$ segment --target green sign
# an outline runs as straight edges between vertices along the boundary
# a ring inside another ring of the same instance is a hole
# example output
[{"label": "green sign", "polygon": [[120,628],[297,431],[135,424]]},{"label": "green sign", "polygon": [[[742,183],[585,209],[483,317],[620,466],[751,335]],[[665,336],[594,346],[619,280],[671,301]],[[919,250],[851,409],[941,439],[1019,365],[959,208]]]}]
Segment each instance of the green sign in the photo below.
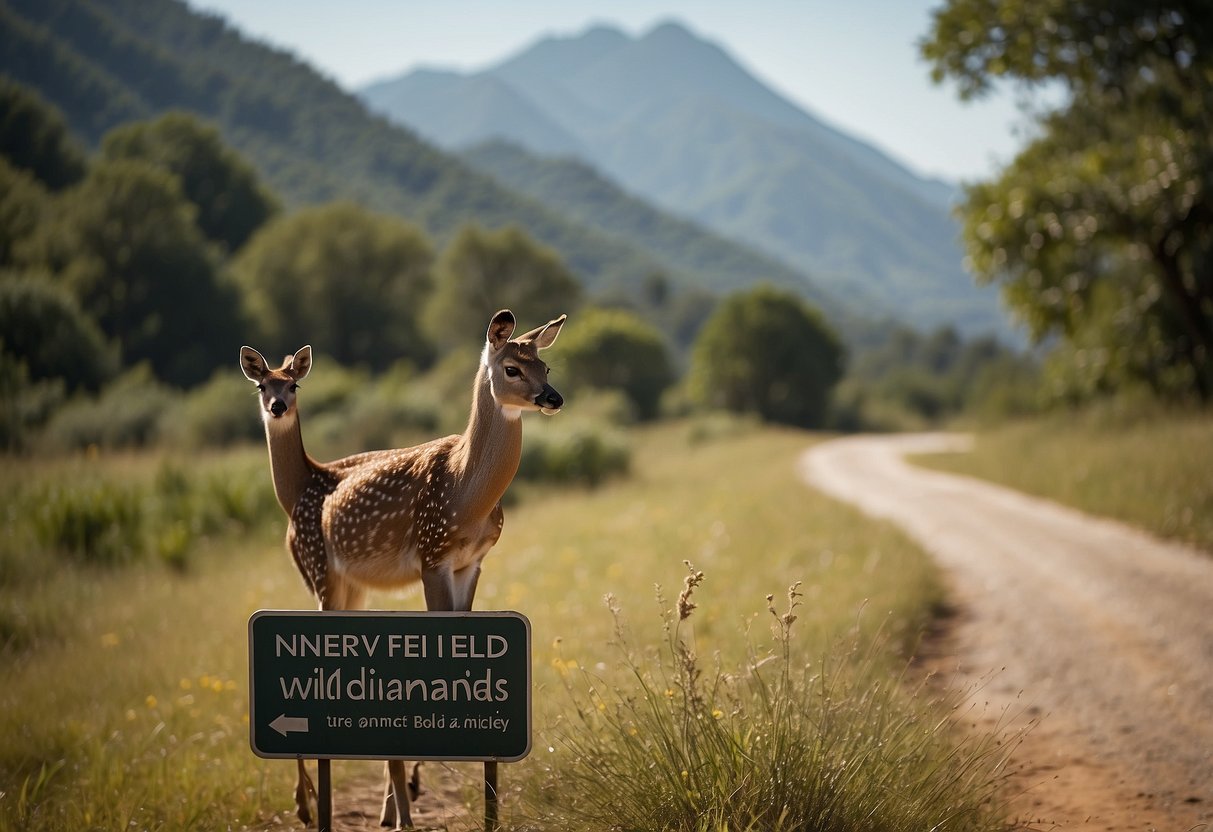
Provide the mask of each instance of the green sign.
[{"label": "green sign", "polygon": [[511,612],[331,612],[259,611],[250,618],[250,739],[253,753],[265,758],[352,758],[430,760],[519,760],[530,752],[530,625],[522,614]]}]

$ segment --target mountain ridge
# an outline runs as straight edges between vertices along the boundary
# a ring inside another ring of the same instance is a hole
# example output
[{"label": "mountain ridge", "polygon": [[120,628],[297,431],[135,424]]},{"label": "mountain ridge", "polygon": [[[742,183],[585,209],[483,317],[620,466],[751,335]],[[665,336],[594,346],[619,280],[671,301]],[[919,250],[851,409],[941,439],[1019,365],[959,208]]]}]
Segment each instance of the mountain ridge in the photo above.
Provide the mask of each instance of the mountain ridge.
[{"label": "mountain ridge", "polygon": [[[721,46],[700,38],[680,23],[668,21],[637,37],[601,25],[575,36],[547,36],[472,76],[491,75],[506,82],[581,143],[574,155],[633,194],[773,256],[797,270],[814,274],[831,292],[870,307],[874,315],[900,313],[920,328],[955,323],[962,331],[1010,333],[1010,325],[1000,312],[996,293],[975,286],[962,268],[958,226],[949,213],[954,190],[944,183],[919,177],[874,147],[838,131],[757,80]],[[541,156],[554,155],[504,128],[479,139],[505,138]],[[389,117],[409,124],[407,113],[379,110]],[[457,95],[446,100],[454,110],[464,105]],[[594,49],[580,54],[577,46],[588,39]],[[455,152],[479,143],[465,141]]]},{"label": "mountain ridge", "polygon": [[[504,185],[418,137],[417,133],[369,113],[361,102],[292,54],[250,39],[215,15],[198,13],[173,0],[0,0],[0,72],[34,88],[63,111],[73,129],[92,146],[117,123],[153,117],[172,109],[188,110],[216,124],[226,141],[254,164],[265,181],[292,206],[348,197],[376,210],[397,214],[417,223],[442,242],[469,220],[490,228],[516,223],[541,242],[557,250],[592,291],[640,284],[652,273],[665,273],[674,285],[696,287],[699,277],[672,266],[666,259],[618,235],[561,216],[560,212]],[[798,292],[833,311],[843,307],[802,272],[788,272]]]}]

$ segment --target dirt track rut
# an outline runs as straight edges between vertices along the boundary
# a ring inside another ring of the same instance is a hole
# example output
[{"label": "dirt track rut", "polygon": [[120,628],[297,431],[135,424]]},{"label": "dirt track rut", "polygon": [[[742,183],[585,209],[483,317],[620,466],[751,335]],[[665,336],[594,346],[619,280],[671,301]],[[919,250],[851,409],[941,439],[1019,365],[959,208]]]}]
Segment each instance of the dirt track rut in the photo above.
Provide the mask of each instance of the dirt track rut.
[{"label": "dirt track rut", "polygon": [[1213,556],[1153,538],[1137,530],[978,480],[926,470],[906,463],[905,454],[964,449],[968,440],[955,434],[844,437],[811,448],[800,461],[805,479],[820,490],[901,527],[935,557],[948,574],[957,611],[946,636],[934,645],[933,663],[963,686],[985,682],[976,693],[992,722],[1004,708],[1042,718],[1017,753],[1015,810],[1035,828],[1077,830],[1213,830]]}]

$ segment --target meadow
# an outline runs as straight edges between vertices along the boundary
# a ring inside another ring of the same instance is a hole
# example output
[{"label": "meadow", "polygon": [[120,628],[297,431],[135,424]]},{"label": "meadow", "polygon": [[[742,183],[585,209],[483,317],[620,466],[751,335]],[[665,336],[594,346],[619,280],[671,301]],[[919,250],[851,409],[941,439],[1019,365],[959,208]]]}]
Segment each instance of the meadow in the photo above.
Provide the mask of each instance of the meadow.
[{"label": "meadow", "polygon": [[[535,750],[525,762],[503,768],[506,824],[527,829],[603,828],[615,821],[635,829],[995,829],[1002,823],[994,793],[1003,749],[990,738],[961,733],[951,724],[948,699],[925,689],[906,661],[942,598],[939,577],[926,557],[901,535],[813,492],[796,479],[795,458],[815,436],[728,420],[675,423],[631,432],[631,474],[594,488],[523,485],[507,510],[505,533],[486,563],[476,608],[520,610],[531,619],[534,643]],[[247,741],[246,619],[258,608],[310,608],[312,604],[280,541],[286,523],[273,500],[263,448],[250,447],[189,460],[152,454],[98,455],[8,464],[0,476],[10,533],[0,553],[0,618],[6,683],[0,693],[0,830],[259,828],[290,812],[294,765],[253,757]],[[59,506],[60,517],[117,517],[123,538],[82,531],[93,547],[39,532],[44,505]],[[372,763],[335,763],[336,789],[380,773]],[[372,597],[378,608],[419,608],[420,593]],[[533,419],[531,436],[549,428]]]},{"label": "meadow", "polygon": [[979,429],[971,453],[919,457],[916,461],[933,468],[987,479],[1028,493],[1052,499],[1093,514],[1115,518],[1166,538],[1175,539],[1213,553],[1213,415],[1207,410],[1172,411],[1159,407],[1120,407],[1111,405],[1075,413],[1061,412]]}]

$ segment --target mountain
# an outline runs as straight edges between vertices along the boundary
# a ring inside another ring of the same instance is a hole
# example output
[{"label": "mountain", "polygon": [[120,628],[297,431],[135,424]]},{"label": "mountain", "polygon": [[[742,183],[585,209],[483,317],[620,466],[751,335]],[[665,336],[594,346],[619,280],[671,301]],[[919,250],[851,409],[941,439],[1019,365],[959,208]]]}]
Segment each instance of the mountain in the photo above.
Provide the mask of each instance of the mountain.
[{"label": "mountain", "polygon": [[[533,198],[575,221],[583,222],[632,242],[645,252],[688,274],[696,274],[701,287],[722,293],[736,289],[742,281],[766,281],[793,288],[803,285],[803,277],[784,263],[756,249],[726,239],[700,225],[673,216],[632,195],[584,163],[572,158],[543,159],[512,143],[494,139],[467,149],[460,156],[474,167],[490,175],[508,187]],[[813,300],[829,305],[830,301],[819,297]]]},{"label": "mountain", "polygon": [[[639,286],[653,273],[664,273],[674,285],[698,286],[698,276],[670,263],[661,253],[586,221],[578,221],[504,185],[399,126],[371,114],[360,101],[292,55],[248,39],[216,16],[198,13],[176,0],[0,0],[0,72],[36,90],[63,111],[74,132],[93,145],[114,125],[176,109],[192,111],[217,124],[227,142],[249,158],[269,184],[292,206],[344,197],[413,220],[442,241],[468,220],[492,228],[514,223],[559,252],[593,292]],[[805,295],[830,303],[803,273],[785,270],[786,279]],[[501,89],[489,78],[482,93],[468,98],[481,104],[500,101]]]},{"label": "mountain", "polygon": [[[420,70],[397,82],[373,83],[362,90],[361,96],[373,110],[385,112],[408,110],[411,114],[413,123],[424,126],[415,128],[428,139],[447,147],[459,147],[491,138],[509,136],[546,155],[573,155],[586,153],[579,141],[506,83],[492,75],[468,76],[446,71]],[[453,97],[466,105],[456,109],[446,105]]]},{"label": "mountain", "polygon": [[[573,154],[640,197],[765,251],[797,270],[812,273],[833,295],[846,297],[875,314],[893,313],[923,328],[951,322],[967,332],[1007,329],[994,292],[975,287],[963,270],[958,227],[948,211],[955,190],[944,183],[918,177],[876,149],[825,124],[759,82],[721,47],[703,40],[678,23],[665,23],[637,38],[603,25],[571,37],[548,37],[480,73],[454,75],[463,83],[491,77],[528,102],[515,120],[494,122],[491,130],[446,140],[425,120],[425,107],[403,94],[386,103],[392,90],[407,91],[416,72],[377,85],[374,106],[396,122],[413,125],[453,150],[494,138],[508,139],[539,155]],[[539,124],[556,125],[579,145],[573,151],[552,151],[528,139]],[[470,96],[448,95],[441,101],[444,122],[472,123],[470,111],[481,106]],[[543,121],[526,123],[535,112]]]}]

